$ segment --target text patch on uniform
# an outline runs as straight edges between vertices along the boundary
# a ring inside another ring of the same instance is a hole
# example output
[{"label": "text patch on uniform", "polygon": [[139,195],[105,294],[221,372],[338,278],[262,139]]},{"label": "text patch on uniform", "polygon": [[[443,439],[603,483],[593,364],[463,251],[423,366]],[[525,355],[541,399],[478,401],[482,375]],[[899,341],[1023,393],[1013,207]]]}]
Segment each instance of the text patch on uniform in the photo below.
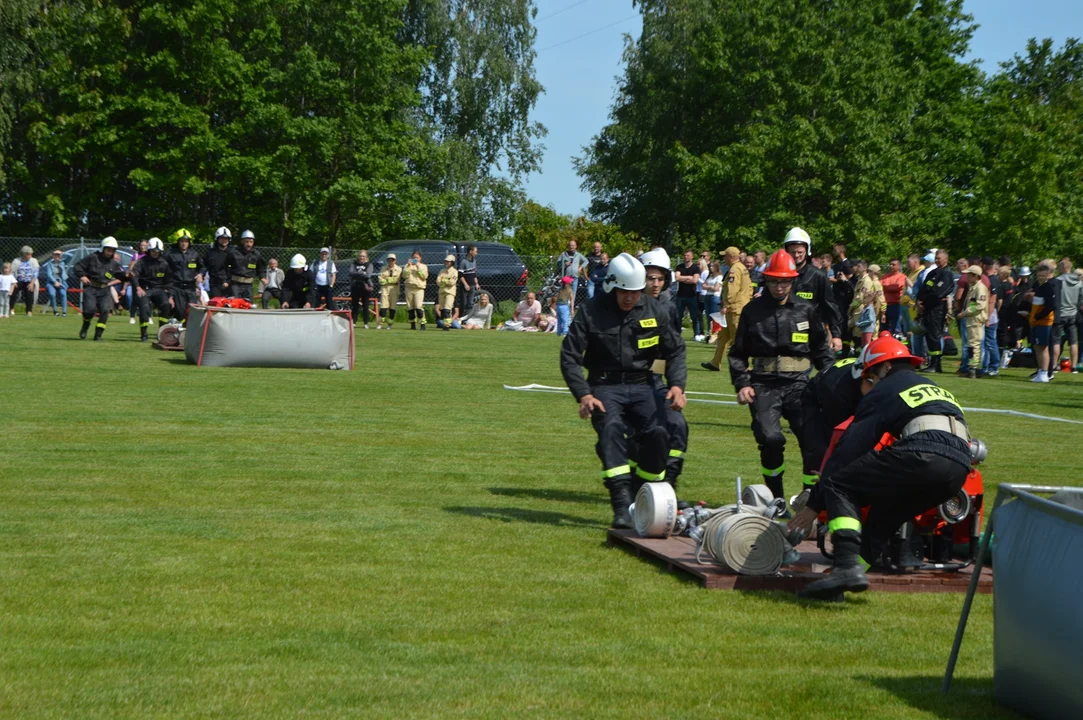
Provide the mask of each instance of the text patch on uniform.
[{"label": "text patch on uniform", "polygon": [[660,336],[653,336],[646,338],[640,339],[638,342],[638,348],[641,349],[652,347],[658,345],[660,340]]},{"label": "text patch on uniform", "polygon": [[841,368],[855,363],[858,358],[845,358],[834,363],[833,367],[837,368]]},{"label": "text patch on uniform", "polygon": [[797,323],[797,330],[801,331],[808,330],[810,326],[808,321],[801,321]]},{"label": "text patch on uniform", "polygon": [[187,267],[191,269],[193,269],[197,267],[197,264],[193,262],[192,263],[188,263]]},{"label": "text patch on uniform", "polygon": [[803,299],[808,300],[812,300],[814,296],[814,293],[810,291],[797,291],[797,296]]},{"label": "text patch on uniform", "polygon": [[647,318],[639,321],[641,327],[646,328],[653,328],[657,327],[657,318]]},{"label": "text patch on uniform", "polygon": [[946,401],[959,407],[959,403],[951,393],[945,389],[932,384],[925,384],[912,387],[900,393],[900,397],[909,407],[914,408],[926,403],[934,401]]},{"label": "text patch on uniform", "polygon": [[791,337],[791,342],[796,343],[807,343],[809,338],[808,333],[794,332]]}]

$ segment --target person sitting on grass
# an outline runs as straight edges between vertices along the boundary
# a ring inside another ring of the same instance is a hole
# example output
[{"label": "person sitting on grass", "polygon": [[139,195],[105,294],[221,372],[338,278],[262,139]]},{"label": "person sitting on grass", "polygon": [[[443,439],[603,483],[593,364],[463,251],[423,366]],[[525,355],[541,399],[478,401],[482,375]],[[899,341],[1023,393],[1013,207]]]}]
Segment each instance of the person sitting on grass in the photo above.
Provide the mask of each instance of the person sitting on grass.
[{"label": "person sitting on grass", "polygon": [[476,304],[471,309],[467,315],[462,321],[462,328],[466,330],[486,329],[490,329],[492,316],[493,307],[489,301],[489,297],[487,293],[481,293]]},{"label": "person sitting on grass", "polygon": [[[512,319],[505,322],[504,328],[510,330],[523,331],[536,326],[537,319],[542,310],[541,305],[537,300],[534,292],[528,292],[525,299],[518,304],[514,312]],[[574,295],[574,278],[572,284]]]}]

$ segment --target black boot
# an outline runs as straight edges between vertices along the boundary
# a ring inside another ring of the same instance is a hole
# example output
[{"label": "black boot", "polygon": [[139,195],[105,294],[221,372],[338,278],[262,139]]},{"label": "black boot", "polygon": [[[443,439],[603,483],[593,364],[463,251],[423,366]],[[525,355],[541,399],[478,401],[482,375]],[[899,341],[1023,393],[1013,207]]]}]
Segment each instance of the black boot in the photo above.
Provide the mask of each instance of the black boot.
[{"label": "black boot", "polygon": [[764,475],[764,482],[771,491],[774,498],[784,498],[785,494],[784,492],[783,475],[781,474],[775,476],[768,476]]},{"label": "black boot", "polygon": [[423,322],[420,325],[420,329],[421,331],[425,331],[427,326],[427,324]]},{"label": "black boot", "polygon": [[104,328],[100,326],[96,328],[95,333],[93,339],[95,341],[100,341],[104,332]]},{"label": "black boot", "polygon": [[81,340],[86,339],[87,334],[90,324],[90,320],[84,320],[79,334],[79,337]]},{"label": "black boot", "polygon": [[631,486],[629,480],[623,479],[612,479],[606,481],[605,485],[609,490],[613,515],[612,528],[629,529],[634,526],[629,512],[629,507],[633,500],[631,493]]},{"label": "black boot", "polygon": [[147,342],[149,338],[148,336],[148,332],[146,328],[142,328],[141,331],[140,341],[143,342]]},{"label": "black boot", "polygon": [[411,330],[415,330],[417,329],[416,322],[417,321],[411,321],[410,326]]},{"label": "black boot", "polygon": [[[677,493],[678,471],[674,468],[667,466],[665,481],[673,488],[675,496]],[[678,495],[677,504],[678,510],[685,510],[691,508],[693,504],[680,500]]]},{"label": "black boot", "polygon": [[859,563],[860,533],[854,530],[838,530],[832,534],[834,553],[833,569],[827,577],[812,583],[799,593],[799,597],[820,600],[839,600],[844,592],[862,592],[868,589],[869,583],[864,571]]}]

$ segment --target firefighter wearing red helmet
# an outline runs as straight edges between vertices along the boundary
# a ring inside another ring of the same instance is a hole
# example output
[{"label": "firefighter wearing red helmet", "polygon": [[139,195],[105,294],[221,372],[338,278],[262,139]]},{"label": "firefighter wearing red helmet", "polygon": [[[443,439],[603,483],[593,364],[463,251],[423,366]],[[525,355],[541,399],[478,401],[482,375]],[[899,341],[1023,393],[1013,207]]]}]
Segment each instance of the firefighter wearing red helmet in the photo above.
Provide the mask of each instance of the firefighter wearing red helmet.
[{"label": "firefighter wearing red helmet", "polygon": [[[611,260],[603,287],[606,294],[579,308],[559,352],[561,371],[567,385],[579,404],[579,417],[590,420],[599,438],[595,448],[602,465],[602,478],[609,492],[613,511],[613,527],[630,529],[633,476],[648,481],[664,479],[669,447],[668,431],[655,396],[653,367],[655,360],[664,360],[667,391],[664,399],[674,411],[684,408],[686,375],[685,348],[678,326],[673,323],[672,312],[646,293],[646,270],[640,261],[625,252]],[[628,440],[634,437],[637,447],[637,467],[630,466]]]},{"label": "firefighter wearing red helmet", "polygon": [[815,306],[793,294],[793,284],[798,275],[793,258],[783,249],[772,254],[764,275],[767,291],[751,300],[744,308],[729,357],[731,379],[737,391],[739,403],[750,406],[753,433],[759,446],[762,475],[775,497],[785,497],[783,484],[785,436],[782,431],[781,419],[785,417],[802,447],[804,479],[806,486],[815,483],[818,467],[806,451],[802,430],[801,400],[813,366],[820,372],[832,363],[833,358],[828,346],[824,323]]},{"label": "firefighter wearing red helmet", "polygon": [[[864,569],[879,560],[889,539],[907,519],[949,499],[962,488],[970,469],[969,434],[961,407],[952,394],[914,371],[921,360],[893,337],[879,337],[862,351],[862,397],[851,423],[826,464],[822,476],[806,506],[790,523],[791,529],[807,531],[816,515],[826,508],[833,542],[834,566],[831,575],[808,586],[801,594],[814,599],[836,599],[843,591],[859,592],[869,588]],[[885,432],[898,440],[879,451],[875,448]],[[869,508],[864,528],[860,520],[862,507]]]}]

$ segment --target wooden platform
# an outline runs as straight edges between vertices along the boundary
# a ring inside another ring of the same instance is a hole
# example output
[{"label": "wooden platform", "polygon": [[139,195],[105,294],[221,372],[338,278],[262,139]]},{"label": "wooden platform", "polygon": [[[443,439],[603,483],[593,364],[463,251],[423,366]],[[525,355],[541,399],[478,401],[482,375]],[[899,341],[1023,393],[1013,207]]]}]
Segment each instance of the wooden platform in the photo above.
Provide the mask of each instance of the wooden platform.
[{"label": "wooden platform", "polygon": [[[811,582],[821,578],[830,565],[812,541],[804,541],[796,548],[801,554],[801,561],[792,565],[784,566],[776,576],[745,576],[732,574],[713,562],[702,564],[695,562],[695,542],[688,538],[651,539],[639,538],[633,530],[608,529],[608,544],[626,549],[639,557],[647,556],[663,563],[669,571],[684,574],[693,578],[707,589],[742,590],[777,590],[796,592]],[[869,573],[870,590],[877,591],[920,593],[965,593],[971,578],[971,568],[956,572],[933,571],[899,574]],[[992,592],[992,570],[984,567],[978,587],[978,593],[988,594]]]},{"label": "wooden platform", "polygon": [[164,346],[156,341],[151,343],[154,349],[166,351],[184,351],[184,347],[179,345],[177,346]]}]

